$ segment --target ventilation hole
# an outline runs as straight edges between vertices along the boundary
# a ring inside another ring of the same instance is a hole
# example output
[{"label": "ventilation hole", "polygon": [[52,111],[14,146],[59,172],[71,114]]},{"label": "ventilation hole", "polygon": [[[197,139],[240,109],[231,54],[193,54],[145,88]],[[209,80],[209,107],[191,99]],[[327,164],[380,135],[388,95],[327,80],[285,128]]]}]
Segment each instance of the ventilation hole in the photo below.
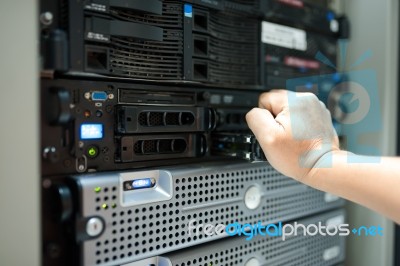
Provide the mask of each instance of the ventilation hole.
[{"label": "ventilation hole", "polygon": [[157,141],[155,140],[146,140],[142,142],[142,153],[145,154],[152,154],[157,152]]},{"label": "ventilation hole", "polygon": [[163,120],[164,113],[162,112],[150,112],[148,113],[147,114],[147,125],[150,126],[160,126],[164,125]]},{"label": "ventilation hole", "polygon": [[[147,113],[143,112],[142,111],[139,115],[138,120],[139,125],[146,126],[148,126],[147,121]],[[128,118],[130,118],[129,116]]]},{"label": "ventilation hole", "polygon": [[158,141],[158,152],[161,153],[170,153],[174,152],[172,145],[172,140],[167,139],[163,139]]},{"label": "ventilation hole", "polygon": [[180,113],[176,112],[169,112],[167,113],[166,114],[165,119],[166,125],[180,125]]},{"label": "ventilation hole", "polygon": [[142,142],[144,141],[137,141],[134,145],[134,153],[137,154],[142,154],[142,149],[141,151]]}]

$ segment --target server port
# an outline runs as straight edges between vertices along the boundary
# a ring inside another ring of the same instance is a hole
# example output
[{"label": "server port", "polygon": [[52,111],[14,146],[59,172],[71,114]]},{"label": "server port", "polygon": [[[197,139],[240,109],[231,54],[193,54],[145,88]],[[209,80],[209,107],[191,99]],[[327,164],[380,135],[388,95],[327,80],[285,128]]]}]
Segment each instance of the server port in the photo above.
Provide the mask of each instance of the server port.
[{"label": "server port", "polygon": [[108,98],[108,94],[106,92],[102,91],[93,91],[91,94],[91,100],[94,101],[106,101]]}]

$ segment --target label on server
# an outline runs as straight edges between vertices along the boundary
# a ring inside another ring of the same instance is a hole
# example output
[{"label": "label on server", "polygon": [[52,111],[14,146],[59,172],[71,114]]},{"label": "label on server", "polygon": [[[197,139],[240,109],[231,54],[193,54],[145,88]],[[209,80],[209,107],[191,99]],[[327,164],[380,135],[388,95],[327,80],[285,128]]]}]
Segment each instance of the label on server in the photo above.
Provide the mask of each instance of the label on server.
[{"label": "label on server", "polygon": [[327,227],[332,226],[337,226],[344,223],[345,220],[343,215],[340,215],[329,219],[326,221],[326,225]]},{"label": "label on server", "polygon": [[339,200],[339,197],[333,194],[329,193],[325,193],[324,198],[326,203],[327,202],[332,202],[334,201]]},{"label": "label on server", "polygon": [[99,41],[104,42],[109,42],[110,40],[110,36],[108,35],[100,34],[102,33],[87,32],[86,37],[86,39],[91,40]]},{"label": "label on server", "polygon": [[261,42],[269,44],[279,46],[291,49],[302,50],[300,51],[305,51],[307,48],[306,31],[290,27],[263,21],[262,23]]},{"label": "label on server", "polygon": [[323,255],[323,259],[326,261],[330,260],[334,258],[335,258],[340,255],[340,247],[338,246],[334,246],[325,250],[324,249]]}]

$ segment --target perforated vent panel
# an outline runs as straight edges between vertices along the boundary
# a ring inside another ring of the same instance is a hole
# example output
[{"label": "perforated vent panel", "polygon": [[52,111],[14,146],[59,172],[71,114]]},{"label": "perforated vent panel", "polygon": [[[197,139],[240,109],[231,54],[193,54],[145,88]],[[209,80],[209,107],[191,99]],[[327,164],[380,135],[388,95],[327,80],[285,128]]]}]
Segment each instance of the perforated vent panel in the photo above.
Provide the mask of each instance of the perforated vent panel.
[{"label": "perforated vent panel", "polygon": [[157,126],[171,126],[186,125],[190,125],[194,123],[195,118],[193,114],[189,112],[141,112],[139,115],[138,121],[141,126],[150,126],[148,127]]},{"label": "perforated vent panel", "polygon": [[187,158],[199,157],[203,156],[206,150],[206,143],[204,135],[200,134],[176,134],[174,135],[149,135],[127,136],[122,137],[119,141],[120,145],[119,155],[122,162],[147,161],[153,160]]},{"label": "perforated vent panel", "polygon": [[[258,29],[256,20],[246,18],[241,14],[212,12],[209,20],[210,28],[210,59],[212,59],[209,64],[210,80],[215,82],[219,82],[229,84],[245,84],[252,85],[257,84],[257,73],[258,61],[255,52],[258,48]],[[236,36],[241,36],[240,40]]]},{"label": "perforated vent panel", "polygon": [[[279,237],[256,237],[247,242],[244,237],[229,238],[209,244],[202,245],[193,248],[175,252],[162,256],[170,260],[173,266],[183,266],[194,265],[203,266],[218,265],[222,266],[243,265],[251,259],[260,263],[251,265],[285,266],[308,265],[328,266],[340,262],[344,259],[345,237],[336,236],[303,236],[300,229],[299,235],[290,237],[284,241]],[[327,219],[345,215],[343,211],[335,211],[330,213],[314,217],[308,220],[299,221],[299,223],[306,224],[312,223],[317,224],[320,220],[324,225]]]},{"label": "perforated vent panel", "polygon": [[182,79],[183,57],[183,29],[182,31],[183,20],[182,16],[183,12],[181,3],[177,1],[163,1],[163,6],[162,15],[140,14],[132,11],[113,8],[110,13],[116,18],[125,21],[155,26],[163,28],[163,42],[151,41],[138,41],[137,39],[129,38],[111,37],[112,46],[110,52],[110,70],[112,74],[137,78],[152,79]]},{"label": "perforated vent panel", "polygon": [[[159,169],[169,172],[172,177],[173,194],[171,200],[126,207],[121,207],[122,200],[121,181],[118,173],[108,173],[96,174],[74,177],[82,185],[82,217],[98,216],[105,220],[106,227],[104,233],[98,238],[83,242],[84,265],[110,265],[129,262],[217,239],[222,236],[208,236],[204,234],[188,236],[188,224],[190,220],[195,219],[195,224],[207,223],[216,224],[228,224],[236,221],[248,223],[286,221],[340,206],[344,202],[340,199],[328,202],[325,201],[325,193],[309,188],[295,181],[280,174],[264,162],[251,163],[247,162],[239,163],[218,163],[206,165],[189,165]],[[254,209],[247,208],[244,199],[245,193],[249,188],[255,186],[259,188],[261,198],[259,206]],[[93,190],[97,187],[101,187],[102,191],[97,193]]]}]

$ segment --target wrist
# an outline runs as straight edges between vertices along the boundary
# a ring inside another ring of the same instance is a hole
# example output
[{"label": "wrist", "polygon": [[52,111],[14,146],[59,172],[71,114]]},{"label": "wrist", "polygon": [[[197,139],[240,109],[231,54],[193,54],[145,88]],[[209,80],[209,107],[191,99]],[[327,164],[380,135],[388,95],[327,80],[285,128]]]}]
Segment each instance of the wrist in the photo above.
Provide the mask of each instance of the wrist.
[{"label": "wrist", "polygon": [[327,171],[332,171],[332,169],[339,164],[344,163],[347,157],[348,152],[340,149],[334,149],[336,150],[331,150],[325,153],[317,160],[312,168],[310,168],[308,172],[300,181],[308,185],[315,187],[315,182],[321,179],[325,175]]}]

